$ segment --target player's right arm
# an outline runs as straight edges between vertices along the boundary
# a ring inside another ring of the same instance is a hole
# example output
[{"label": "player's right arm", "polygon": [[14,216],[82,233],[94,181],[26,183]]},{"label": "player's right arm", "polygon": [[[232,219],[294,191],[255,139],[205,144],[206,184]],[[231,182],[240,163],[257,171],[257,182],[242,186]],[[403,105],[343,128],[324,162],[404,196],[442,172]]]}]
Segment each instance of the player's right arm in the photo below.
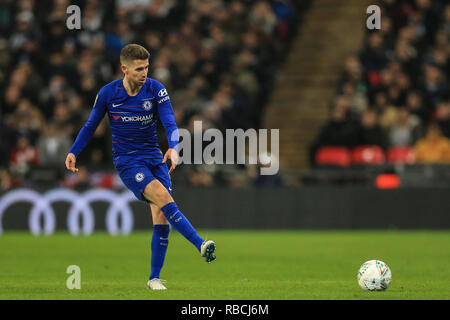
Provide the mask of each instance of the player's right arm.
[{"label": "player's right arm", "polygon": [[107,109],[107,105],[106,96],[104,92],[104,87],[99,92],[94,103],[93,109],[88,120],[79,133],[66,158],[65,164],[67,169],[73,172],[77,172],[79,170],[75,167],[76,163],[76,159],[81,151],[82,151],[91,139],[95,132],[100,122],[103,118],[105,114]]}]

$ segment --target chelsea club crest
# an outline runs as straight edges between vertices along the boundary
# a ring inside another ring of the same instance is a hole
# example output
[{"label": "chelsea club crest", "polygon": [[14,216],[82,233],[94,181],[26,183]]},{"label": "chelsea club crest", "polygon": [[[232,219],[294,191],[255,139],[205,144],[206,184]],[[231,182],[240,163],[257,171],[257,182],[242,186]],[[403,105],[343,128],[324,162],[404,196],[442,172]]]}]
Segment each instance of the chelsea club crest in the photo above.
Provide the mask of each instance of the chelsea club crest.
[{"label": "chelsea club crest", "polygon": [[143,106],[144,110],[148,111],[152,108],[152,104],[150,100],[146,100],[143,102]]},{"label": "chelsea club crest", "polygon": [[142,172],[138,172],[135,176],[135,180],[138,182],[142,182],[144,180],[145,176]]}]

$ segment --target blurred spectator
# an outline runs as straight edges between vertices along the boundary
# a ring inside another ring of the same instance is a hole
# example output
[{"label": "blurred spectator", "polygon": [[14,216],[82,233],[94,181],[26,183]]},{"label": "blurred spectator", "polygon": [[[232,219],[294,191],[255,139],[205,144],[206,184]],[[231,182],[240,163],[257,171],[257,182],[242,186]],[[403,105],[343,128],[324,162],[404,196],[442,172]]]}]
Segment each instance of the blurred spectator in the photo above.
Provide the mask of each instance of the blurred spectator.
[{"label": "blurred spectator", "polygon": [[0,169],[0,193],[8,191],[14,188],[19,186],[17,182],[11,174],[6,170]]},{"label": "blurred spectator", "polygon": [[431,64],[426,64],[424,67],[424,78],[423,82],[421,86],[422,94],[424,97],[425,102],[433,112],[438,102],[439,102],[448,96],[448,85],[446,80],[441,71],[435,65]]},{"label": "blurred spectator", "polygon": [[315,141],[314,140],[310,146],[310,153],[309,161],[312,166],[315,162],[315,156],[316,152],[320,147],[327,146],[343,146],[351,148],[357,145],[359,140],[358,131],[358,123],[351,119],[348,115],[349,113],[347,107],[343,104],[336,103],[331,111],[331,119],[327,121],[320,131],[318,136]]},{"label": "blurred spectator", "polygon": [[39,163],[38,151],[37,148],[30,144],[30,139],[26,136],[22,135],[17,139],[17,143],[13,148],[11,152],[10,163],[10,168],[13,173],[23,177],[27,174],[32,166],[37,166]]},{"label": "blurred spectator", "polygon": [[415,146],[415,155],[417,163],[450,163],[450,139],[443,136],[439,125],[435,123],[431,123],[428,127],[426,135],[423,139],[419,140]]},{"label": "blurred spectator", "polygon": [[105,42],[106,50],[108,50],[110,54],[119,56],[122,48],[127,44],[134,42],[134,34],[131,30],[129,24],[123,20],[119,20],[117,24],[115,24],[115,28],[110,32],[106,33],[105,38]]},{"label": "blurred spectator", "polygon": [[0,168],[3,168],[8,167],[9,163],[9,155],[11,147],[12,141],[11,141],[13,137],[8,127],[4,125],[3,119],[1,117],[1,113],[0,115],[0,142],[1,140],[0,147]]},{"label": "blurred spectator", "polygon": [[246,21],[245,12],[245,6],[242,1],[236,0],[232,0],[228,12],[228,17],[223,23],[223,27],[227,35],[228,41],[233,45],[237,45],[239,41],[239,35],[241,31],[245,28]]},{"label": "blurred spectator", "polygon": [[360,54],[359,58],[362,64],[366,70],[374,71],[381,70],[386,64],[388,60],[386,56],[386,53],[383,47],[383,36],[379,33],[373,33],[368,36],[367,44]]},{"label": "blurred spectator", "polygon": [[363,78],[363,69],[361,63],[356,55],[353,55],[346,59],[345,65],[345,69],[341,79],[339,87],[342,87],[343,84],[349,82],[354,84],[355,88],[355,92],[366,92],[366,85]]},{"label": "blurred spectator", "polygon": [[358,135],[359,139],[358,141],[358,145],[376,145],[382,147],[384,150],[387,146],[386,139],[382,130],[378,123],[377,118],[377,112],[373,109],[366,109],[361,116],[361,124]]},{"label": "blurred spectator", "polygon": [[[394,57],[396,61],[400,62],[402,68],[409,76],[413,77],[417,77],[418,73],[419,73],[418,68],[418,62],[417,58],[418,54],[416,49],[413,47],[409,41],[399,39],[395,46]],[[406,31],[410,29],[404,29]]]},{"label": "blurred spectator", "polygon": [[73,125],[71,121],[71,117],[70,110],[66,102],[59,102],[55,107],[53,116],[52,120],[53,120],[55,125],[60,133],[61,134],[69,136],[73,136],[75,134]]},{"label": "blurred spectator", "polygon": [[442,22],[442,30],[448,34],[450,33],[450,4],[445,5],[444,18]]},{"label": "blurred spectator", "polygon": [[65,160],[67,154],[72,144],[72,142],[68,135],[58,131],[58,127],[55,123],[51,122],[46,125],[44,130],[38,141],[37,146],[39,152],[40,164],[43,166],[48,166],[63,167]]},{"label": "blurred spectator", "polygon": [[436,110],[435,119],[438,124],[439,125],[442,132],[445,137],[450,138],[450,102],[448,101],[446,102],[441,102],[438,106]]},{"label": "blurred spectator", "polygon": [[351,147],[355,146],[358,142],[357,127],[357,123],[349,118],[349,112],[344,105],[339,103],[335,105],[332,111],[330,120],[321,130],[318,138],[318,142],[319,146],[330,146],[335,145]]},{"label": "blurred spectator", "polygon": [[277,29],[278,33],[282,39],[287,40],[292,34],[292,26],[295,22],[296,17],[295,14],[295,10],[291,1],[276,0],[271,1],[273,11],[277,18]]},{"label": "blurred spectator", "polygon": [[248,166],[253,169],[250,174],[250,177],[254,186],[261,187],[283,187],[283,181],[279,172],[271,175],[265,175],[261,174],[261,168],[275,168],[279,167],[278,160],[274,155],[269,156],[267,153],[259,153],[258,164],[255,166]]},{"label": "blurred spectator", "polygon": [[56,74],[51,76],[47,87],[41,92],[40,99],[41,103],[46,106],[43,111],[45,117],[48,119],[53,116],[54,109],[57,103],[64,103],[67,99],[70,89],[66,80],[62,74]]},{"label": "blurred spectator", "polygon": [[374,107],[377,111],[379,116],[378,118],[379,123],[383,130],[388,131],[391,126],[396,122],[397,116],[397,108],[388,103],[387,94],[383,91],[379,91],[375,96],[375,100]]},{"label": "blurred spectator", "polygon": [[389,131],[389,142],[390,146],[413,146],[421,136],[422,132],[421,131],[420,120],[415,116],[411,115],[408,109],[404,107],[398,108],[397,120],[394,124]]},{"label": "blurred spectator", "polygon": [[213,185],[214,181],[213,177],[210,173],[205,170],[200,166],[195,166],[194,170],[190,173],[189,178],[189,184],[194,187],[209,187]]},{"label": "blurred spectator", "polygon": [[31,143],[35,143],[36,140],[42,128],[44,123],[44,119],[42,115],[38,109],[34,106],[31,103],[28,99],[22,97],[18,103],[16,110],[7,119],[7,125],[10,131],[17,135],[25,135],[31,139]]},{"label": "blurred spectator", "polygon": [[367,99],[365,92],[360,91],[356,91],[356,85],[351,82],[347,82],[342,85],[342,95],[346,100],[350,102],[351,106],[351,111],[357,115],[364,111],[367,107],[368,104]]},{"label": "blurred spectator", "polygon": [[269,35],[272,34],[276,25],[276,17],[268,1],[257,1],[251,9],[250,14],[249,21],[251,26],[264,33]]},{"label": "blurred spectator", "polygon": [[407,94],[406,99],[406,106],[410,112],[410,113],[415,115],[419,117],[421,121],[421,122],[425,123],[429,121],[431,115],[430,114],[429,110],[426,109],[423,104],[421,95],[417,92],[415,91],[411,91]]}]

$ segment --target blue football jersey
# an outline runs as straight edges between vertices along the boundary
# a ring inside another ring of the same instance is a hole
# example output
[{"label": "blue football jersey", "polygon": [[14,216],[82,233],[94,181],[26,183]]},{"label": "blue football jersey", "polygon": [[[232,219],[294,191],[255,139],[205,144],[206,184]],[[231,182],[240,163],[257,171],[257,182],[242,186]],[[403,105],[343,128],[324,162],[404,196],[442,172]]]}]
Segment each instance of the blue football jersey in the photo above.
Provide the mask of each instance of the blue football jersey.
[{"label": "blue football jersey", "polygon": [[113,157],[115,162],[132,157],[151,157],[156,154],[160,154],[157,133],[157,120],[160,119],[166,131],[169,147],[174,149],[179,141],[179,134],[169,96],[165,87],[159,82],[148,77],[146,81],[136,96],[130,96],[124,88],[123,79],[118,79],[104,86],[98,93],[92,111],[88,120],[81,130],[70,151],[77,157],[90,140],[103,117],[108,114],[111,128]]}]

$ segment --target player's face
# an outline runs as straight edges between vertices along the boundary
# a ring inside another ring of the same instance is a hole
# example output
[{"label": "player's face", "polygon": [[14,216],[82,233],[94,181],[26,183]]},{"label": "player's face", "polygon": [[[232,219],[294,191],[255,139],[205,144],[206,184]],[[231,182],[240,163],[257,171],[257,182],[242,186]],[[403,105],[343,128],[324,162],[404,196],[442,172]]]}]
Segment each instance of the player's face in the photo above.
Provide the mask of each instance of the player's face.
[{"label": "player's face", "polygon": [[124,72],[126,77],[133,82],[142,85],[145,83],[147,77],[149,64],[147,60],[133,60],[133,61],[130,65],[126,66],[125,70]]}]

